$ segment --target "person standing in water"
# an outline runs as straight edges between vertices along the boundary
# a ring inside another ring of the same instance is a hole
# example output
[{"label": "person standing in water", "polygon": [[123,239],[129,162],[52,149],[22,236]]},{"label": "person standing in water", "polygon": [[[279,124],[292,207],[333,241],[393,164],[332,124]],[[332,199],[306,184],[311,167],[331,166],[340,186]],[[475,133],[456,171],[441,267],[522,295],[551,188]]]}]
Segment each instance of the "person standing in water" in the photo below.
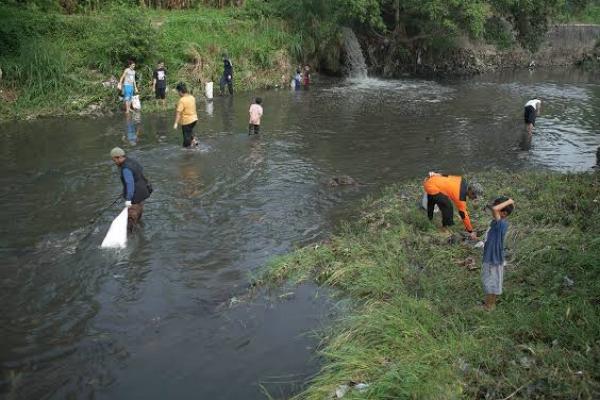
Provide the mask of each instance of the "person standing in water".
[{"label": "person standing in water", "polygon": [[131,158],[127,158],[125,152],[120,147],[116,147],[111,150],[110,154],[114,164],[118,166],[120,170],[120,176],[123,187],[123,197],[125,200],[125,205],[128,210],[128,228],[130,231],[139,224],[143,213],[143,201],[149,197],[152,192],[152,188],[143,173],[143,168],[138,162]]},{"label": "person standing in water", "polygon": [[303,84],[306,88],[307,87],[309,86],[311,81],[310,68],[308,65],[305,65],[303,73]]},{"label": "person standing in water", "polygon": [[248,135],[256,134],[260,134],[260,128],[261,118],[263,114],[263,109],[261,105],[262,101],[261,97],[256,97],[254,103],[250,106],[249,113],[250,118],[249,119],[249,128]]},{"label": "person standing in water", "polygon": [[125,105],[125,112],[129,113],[131,108],[131,104],[132,98],[136,92],[138,94],[138,90],[135,78],[135,64],[132,60],[128,60],[128,67],[124,71],[120,79],[118,86],[119,89],[122,90],[123,98]]},{"label": "person standing in water", "polygon": [[528,134],[531,135],[533,131],[535,125],[536,117],[541,113],[542,101],[536,98],[528,101],[525,105],[524,112],[524,122],[525,122]]},{"label": "person standing in water", "polygon": [[301,88],[302,80],[301,68],[299,66],[296,70],[296,74],[294,76],[294,87],[297,91],[298,90]]},{"label": "person standing in water", "polygon": [[163,109],[167,108],[166,107],[166,90],[167,86],[166,73],[163,62],[159,62],[156,69],[153,73],[153,87],[155,94],[156,99],[162,102]]},{"label": "person standing in water", "polygon": [[222,96],[224,93],[225,86],[227,86],[229,91],[230,95],[233,95],[233,66],[230,60],[225,53],[223,55],[223,59],[224,67],[223,74],[220,81],[220,92]]},{"label": "person standing in water", "polygon": [[192,146],[196,146],[198,143],[193,134],[193,130],[198,120],[196,108],[196,102],[194,96],[188,93],[187,87],[184,83],[180,83],[175,87],[180,97],[177,105],[175,121],[173,128],[177,129],[178,125],[181,124],[183,139],[183,147],[188,148]]}]

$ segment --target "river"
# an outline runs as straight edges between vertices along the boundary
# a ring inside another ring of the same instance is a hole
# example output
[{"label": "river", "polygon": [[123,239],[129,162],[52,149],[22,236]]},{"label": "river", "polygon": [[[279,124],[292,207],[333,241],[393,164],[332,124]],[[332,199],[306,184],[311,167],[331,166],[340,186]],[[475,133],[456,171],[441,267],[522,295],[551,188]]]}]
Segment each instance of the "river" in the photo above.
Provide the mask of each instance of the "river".
[{"label": "river", "polygon": [[[172,131],[173,112],[142,115],[127,121],[122,114],[98,119],[55,119],[2,123],[0,138],[0,196],[2,203],[0,282],[0,396],[8,399],[75,398],[118,399],[145,398],[263,399],[261,385],[277,398],[297,391],[308,376],[319,370],[313,334],[337,307],[312,285],[284,289],[295,294],[280,298],[281,291],[264,291],[237,304],[246,291],[250,274],[274,256],[327,237],[342,218],[351,218],[359,200],[387,185],[435,170],[472,175],[491,168],[586,171],[596,163],[595,152],[600,143],[600,87],[596,75],[579,70],[541,70],[497,73],[461,80],[442,81],[369,79],[356,81],[322,79],[306,91],[261,91],[265,112],[260,137],[247,137],[247,118],[251,95],[243,94],[198,103],[200,121],[196,128],[201,144],[199,150],[182,150],[180,131]],[[146,204],[143,229],[131,237],[127,250],[118,252],[99,249],[100,241],[120,207],[108,207],[121,189],[118,174],[109,157],[109,150],[118,144],[143,165],[156,190]],[[545,102],[531,142],[523,135],[523,104],[537,95]],[[350,175],[362,185],[333,188],[326,183],[332,176]]]}]

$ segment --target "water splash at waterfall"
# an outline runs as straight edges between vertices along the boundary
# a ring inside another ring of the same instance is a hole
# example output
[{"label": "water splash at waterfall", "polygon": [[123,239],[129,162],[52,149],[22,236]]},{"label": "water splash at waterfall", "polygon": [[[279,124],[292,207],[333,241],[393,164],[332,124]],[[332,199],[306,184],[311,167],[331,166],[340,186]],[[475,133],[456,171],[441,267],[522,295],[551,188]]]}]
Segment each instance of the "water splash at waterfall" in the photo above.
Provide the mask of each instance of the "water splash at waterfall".
[{"label": "water splash at waterfall", "polygon": [[360,44],[356,36],[352,30],[348,28],[342,28],[343,36],[343,41],[346,54],[346,66],[349,78],[360,80],[368,78],[366,64]]}]

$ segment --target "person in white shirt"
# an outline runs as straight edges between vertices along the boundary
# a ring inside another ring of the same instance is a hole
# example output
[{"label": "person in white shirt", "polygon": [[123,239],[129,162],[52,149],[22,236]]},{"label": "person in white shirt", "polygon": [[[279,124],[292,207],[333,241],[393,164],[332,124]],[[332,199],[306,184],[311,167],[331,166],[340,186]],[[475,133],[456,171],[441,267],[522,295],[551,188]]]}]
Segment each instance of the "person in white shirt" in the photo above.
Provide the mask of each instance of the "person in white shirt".
[{"label": "person in white shirt", "polygon": [[524,122],[525,122],[528,134],[531,135],[533,131],[533,127],[535,126],[535,121],[537,116],[541,113],[542,101],[536,98],[528,101],[525,105],[524,112]]},{"label": "person in white shirt", "polygon": [[263,109],[261,105],[262,101],[261,97],[256,97],[254,103],[250,106],[249,113],[250,117],[249,122],[249,128],[248,135],[256,134],[260,134],[260,128],[261,118],[263,114]]}]

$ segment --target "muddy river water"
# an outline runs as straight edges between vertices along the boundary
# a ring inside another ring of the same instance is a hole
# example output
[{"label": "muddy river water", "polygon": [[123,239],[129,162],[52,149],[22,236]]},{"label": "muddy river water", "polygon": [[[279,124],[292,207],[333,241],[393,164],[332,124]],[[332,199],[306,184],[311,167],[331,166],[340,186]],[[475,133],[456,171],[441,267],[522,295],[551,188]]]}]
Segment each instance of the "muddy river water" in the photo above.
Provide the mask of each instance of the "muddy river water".
[{"label": "muddy river water", "polygon": [[[261,386],[278,398],[298,390],[306,378],[318,370],[313,331],[326,322],[333,306],[325,294],[308,285],[290,289],[294,295],[264,292],[241,304],[251,273],[274,256],[327,237],[342,218],[351,218],[360,199],[400,180],[422,176],[431,170],[473,174],[490,168],[586,171],[596,163],[596,150],[600,144],[600,85],[596,75],[578,70],[502,72],[455,81],[396,80],[318,80],[309,91],[262,91],[265,112],[260,138],[246,135],[250,93],[215,99],[211,105],[198,100],[200,149],[183,151],[180,131],[172,131],[172,112],[142,115],[128,120],[122,115],[93,119],[48,119],[0,124],[0,216],[0,397],[9,399],[72,398],[121,399],[264,399]],[[119,252],[98,249],[101,240],[120,207],[108,207],[120,190],[119,176],[109,157],[109,150],[118,144],[143,165],[156,190],[146,204],[143,230],[131,237],[127,249]],[[537,95],[545,102],[531,143],[523,135],[523,104]],[[345,174],[364,184],[350,187],[329,187],[328,179]]]}]

